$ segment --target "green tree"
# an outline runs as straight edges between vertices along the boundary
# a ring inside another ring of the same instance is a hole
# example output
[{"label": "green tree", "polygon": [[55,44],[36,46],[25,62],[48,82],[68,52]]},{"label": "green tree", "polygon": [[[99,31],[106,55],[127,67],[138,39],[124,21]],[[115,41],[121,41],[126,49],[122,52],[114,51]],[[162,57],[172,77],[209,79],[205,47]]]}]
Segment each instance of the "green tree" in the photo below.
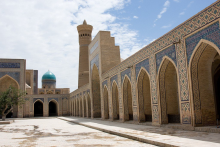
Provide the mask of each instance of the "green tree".
[{"label": "green tree", "polygon": [[0,113],[2,116],[2,121],[5,121],[6,115],[13,110],[13,106],[20,106],[25,103],[24,97],[26,94],[26,92],[22,91],[19,89],[15,88],[11,86],[9,86],[9,88],[5,91],[1,93],[0,94]]}]

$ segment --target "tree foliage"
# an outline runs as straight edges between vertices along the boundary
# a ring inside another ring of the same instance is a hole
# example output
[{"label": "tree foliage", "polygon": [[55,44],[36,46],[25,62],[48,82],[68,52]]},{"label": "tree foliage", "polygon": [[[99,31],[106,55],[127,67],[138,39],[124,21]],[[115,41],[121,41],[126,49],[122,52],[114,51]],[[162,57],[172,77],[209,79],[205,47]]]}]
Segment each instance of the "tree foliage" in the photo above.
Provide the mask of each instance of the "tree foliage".
[{"label": "tree foliage", "polygon": [[19,89],[15,88],[11,86],[9,86],[9,88],[5,91],[1,93],[0,94],[0,113],[2,116],[2,120],[5,120],[6,115],[13,110],[13,106],[20,106],[25,103],[24,97],[26,93],[27,92],[22,91]]}]

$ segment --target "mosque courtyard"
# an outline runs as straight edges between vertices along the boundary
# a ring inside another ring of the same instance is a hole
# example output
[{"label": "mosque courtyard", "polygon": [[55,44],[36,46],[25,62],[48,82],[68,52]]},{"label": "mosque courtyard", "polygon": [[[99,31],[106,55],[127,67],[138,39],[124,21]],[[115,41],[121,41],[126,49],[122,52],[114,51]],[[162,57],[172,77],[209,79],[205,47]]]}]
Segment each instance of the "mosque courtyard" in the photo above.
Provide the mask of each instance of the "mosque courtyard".
[{"label": "mosque courtyard", "polygon": [[12,147],[19,146],[32,146],[30,147],[37,146],[74,146],[78,147],[87,146],[125,146],[129,145],[133,147],[134,146],[142,147],[143,146],[154,146],[140,142],[110,134],[86,127],[72,123],[53,117],[47,117],[45,118],[18,119],[13,123],[6,125],[0,125],[0,146],[14,146]]}]

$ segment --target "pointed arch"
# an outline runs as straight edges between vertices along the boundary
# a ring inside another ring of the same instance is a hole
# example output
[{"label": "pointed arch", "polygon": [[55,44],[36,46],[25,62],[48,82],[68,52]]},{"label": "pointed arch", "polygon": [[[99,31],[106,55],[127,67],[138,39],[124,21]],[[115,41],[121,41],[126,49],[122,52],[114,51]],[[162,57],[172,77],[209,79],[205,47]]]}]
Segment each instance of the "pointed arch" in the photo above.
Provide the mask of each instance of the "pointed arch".
[{"label": "pointed arch", "polygon": [[4,74],[4,76],[0,78],[0,93],[7,90],[9,87],[10,86],[14,87],[15,88],[20,89],[20,87],[18,83],[15,79],[10,76],[6,74],[5,76]]},{"label": "pointed arch", "polygon": [[100,88],[100,82],[99,71],[96,65],[94,63],[92,71],[92,76],[91,80],[92,78],[91,84],[92,82],[91,86],[93,87],[91,87],[92,91],[92,114],[93,118],[101,118],[101,103]]},{"label": "pointed arch", "polygon": [[118,87],[116,81],[113,81],[112,86],[112,116],[113,120],[118,120],[119,118],[119,96],[118,93],[119,95],[118,91]]},{"label": "pointed arch", "polygon": [[133,120],[133,104],[132,97],[131,86],[131,82],[128,76],[126,74],[123,81],[123,103],[124,107],[123,105],[124,113],[124,119],[125,121],[132,120]]},{"label": "pointed arch", "polygon": [[139,73],[138,76],[137,84],[138,94],[138,103],[139,117],[139,121],[142,122],[148,121],[152,121],[152,116],[151,101],[150,78],[149,73],[144,69],[146,68],[141,68]]},{"label": "pointed arch", "polygon": [[194,114],[193,119],[193,124],[196,126],[216,125],[216,119],[219,119],[220,111],[220,95],[219,91],[220,85],[220,69],[219,71],[220,63],[219,57],[220,53],[219,48],[213,43],[207,40],[203,39],[201,39],[195,48],[191,57],[189,64],[189,74],[191,94],[193,106],[193,110],[192,108]]},{"label": "pointed arch", "polygon": [[109,119],[109,106],[108,93],[108,89],[106,85],[104,87],[103,93],[104,107],[104,119]]},{"label": "pointed arch", "polygon": [[161,117],[161,122],[162,124],[173,123],[180,123],[180,107],[178,79],[177,69],[175,63],[169,57],[165,56],[162,61],[158,72],[159,94]]},{"label": "pointed arch", "polygon": [[39,117],[43,116],[43,114],[44,106],[43,108],[44,102],[39,99],[35,101],[33,105],[34,113],[34,117]]},{"label": "pointed arch", "polygon": [[49,115],[47,116],[58,116],[59,109],[58,106],[59,106],[57,101],[53,99],[49,101],[48,106],[48,113]]}]

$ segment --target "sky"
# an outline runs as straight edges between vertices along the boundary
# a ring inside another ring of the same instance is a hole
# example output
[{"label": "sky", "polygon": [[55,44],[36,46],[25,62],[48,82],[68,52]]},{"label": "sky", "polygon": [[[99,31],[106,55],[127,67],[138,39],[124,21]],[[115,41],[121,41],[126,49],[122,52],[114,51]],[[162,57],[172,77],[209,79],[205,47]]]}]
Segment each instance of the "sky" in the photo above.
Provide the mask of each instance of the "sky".
[{"label": "sky", "polygon": [[84,18],[93,28],[92,36],[94,37],[100,30],[105,31],[111,31],[111,36],[115,38],[115,44],[120,46],[121,58],[125,59],[153,41],[162,36],[174,28],[216,1],[217,0],[0,0],[0,58],[7,58],[26,59],[26,68],[31,69],[38,70],[38,87],[41,88],[41,77],[49,70],[56,75],[56,88],[70,88],[71,92],[78,88],[78,71],[79,49],[77,26],[83,23]]}]

